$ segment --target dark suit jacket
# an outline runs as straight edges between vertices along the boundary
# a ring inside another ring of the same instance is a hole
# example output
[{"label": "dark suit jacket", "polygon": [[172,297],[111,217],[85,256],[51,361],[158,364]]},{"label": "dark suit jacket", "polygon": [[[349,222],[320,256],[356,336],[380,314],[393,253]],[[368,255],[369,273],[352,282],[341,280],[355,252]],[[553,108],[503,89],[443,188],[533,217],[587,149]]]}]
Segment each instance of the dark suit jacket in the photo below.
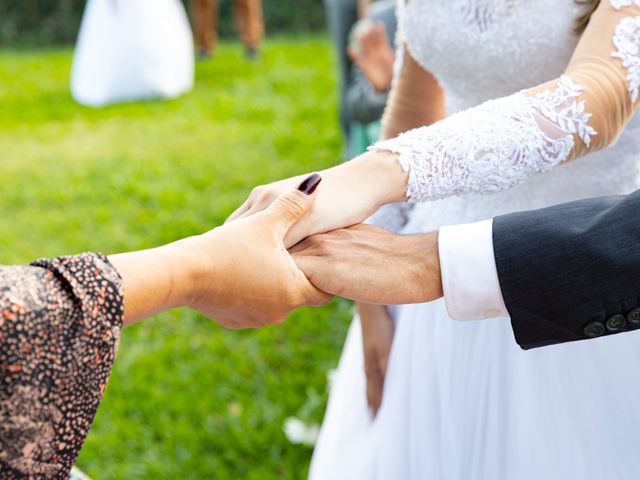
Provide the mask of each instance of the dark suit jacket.
[{"label": "dark suit jacket", "polygon": [[494,219],[493,228],[494,251],[500,284],[517,342],[524,349],[627,332],[640,327],[640,190],[626,196],[613,196],[585,200],[534,211],[511,214]]}]

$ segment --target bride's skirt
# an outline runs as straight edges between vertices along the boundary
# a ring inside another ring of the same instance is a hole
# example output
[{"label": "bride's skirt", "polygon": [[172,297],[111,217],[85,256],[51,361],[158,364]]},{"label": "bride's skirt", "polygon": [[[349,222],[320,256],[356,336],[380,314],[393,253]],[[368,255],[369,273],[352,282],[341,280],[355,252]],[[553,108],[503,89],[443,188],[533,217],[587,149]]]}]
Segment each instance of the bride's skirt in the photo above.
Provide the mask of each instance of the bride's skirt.
[{"label": "bride's skirt", "polygon": [[101,106],[118,102],[159,98],[173,98],[192,89],[194,78],[194,58],[191,31],[184,7],[179,0],[89,0],[85,9],[74,56],[71,78],[71,92],[74,99],[81,104],[92,106]]},{"label": "bride's skirt", "polygon": [[443,300],[426,304],[401,306],[395,311],[396,331],[388,369],[382,406],[376,419],[372,421],[366,404],[363,359],[359,321],[355,319],[351,327],[332,389],[325,419],[312,462],[310,477],[314,480],[409,479],[509,480],[640,479],[640,332],[612,336],[593,341],[576,342],[523,352],[516,343],[508,319],[497,319],[474,322],[460,322],[448,319]]}]

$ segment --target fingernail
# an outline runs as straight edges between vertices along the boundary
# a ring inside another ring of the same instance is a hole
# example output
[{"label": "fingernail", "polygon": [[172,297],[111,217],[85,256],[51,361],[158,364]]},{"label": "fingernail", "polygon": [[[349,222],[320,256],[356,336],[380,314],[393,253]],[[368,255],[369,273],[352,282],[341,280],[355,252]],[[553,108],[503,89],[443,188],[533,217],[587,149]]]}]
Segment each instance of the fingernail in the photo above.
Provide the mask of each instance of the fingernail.
[{"label": "fingernail", "polygon": [[322,178],[319,174],[315,173],[308,177],[298,186],[298,190],[306,194],[307,195],[311,195],[316,189],[322,180]]}]

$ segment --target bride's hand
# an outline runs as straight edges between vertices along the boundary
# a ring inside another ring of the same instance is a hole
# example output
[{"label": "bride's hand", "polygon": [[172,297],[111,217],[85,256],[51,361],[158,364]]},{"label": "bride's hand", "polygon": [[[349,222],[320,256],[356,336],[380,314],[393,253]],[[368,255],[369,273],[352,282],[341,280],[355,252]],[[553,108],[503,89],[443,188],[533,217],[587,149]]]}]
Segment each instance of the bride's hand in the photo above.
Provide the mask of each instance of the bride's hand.
[{"label": "bride's hand", "polygon": [[385,377],[394,334],[394,324],[385,306],[358,303],[358,309],[360,318],[362,333],[365,370],[367,385],[366,391],[367,401],[373,417],[376,416],[381,405],[383,393]]},{"label": "bride's hand", "polygon": [[[285,239],[285,243],[288,248],[311,235],[349,226],[363,221],[381,206],[387,203],[406,200],[407,173],[403,171],[394,154],[387,152],[371,151],[343,164],[320,172],[323,181],[317,192],[317,199],[305,216],[290,230]],[[293,188],[303,180],[305,176],[298,176],[254,188],[246,201],[228,218],[227,222],[250,216],[265,209],[281,194]]]}]

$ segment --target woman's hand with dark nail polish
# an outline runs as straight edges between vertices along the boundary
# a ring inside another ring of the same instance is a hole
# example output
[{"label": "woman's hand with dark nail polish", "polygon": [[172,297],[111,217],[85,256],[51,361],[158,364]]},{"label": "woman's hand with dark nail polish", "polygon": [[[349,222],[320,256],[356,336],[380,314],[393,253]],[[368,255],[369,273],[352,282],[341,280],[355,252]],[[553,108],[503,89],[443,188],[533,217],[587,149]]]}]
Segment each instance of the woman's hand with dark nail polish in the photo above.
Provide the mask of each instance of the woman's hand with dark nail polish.
[{"label": "woman's hand with dark nail polish", "polygon": [[318,186],[322,180],[322,178],[318,173],[314,173],[308,177],[298,186],[298,190],[308,195],[313,194]]},{"label": "woman's hand with dark nail polish", "polygon": [[395,155],[388,152],[369,152],[353,160],[318,173],[290,178],[255,188],[245,203],[229,217],[228,222],[256,214],[269,206],[284,191],[295,188],[308,195],[316,192],[317,198],[310,210],[290,230],[285,240],[285,245],[289,247],[312,235],[350,226],[362,222],[384,204],[403,200],[408,176],[397,161]]}]

